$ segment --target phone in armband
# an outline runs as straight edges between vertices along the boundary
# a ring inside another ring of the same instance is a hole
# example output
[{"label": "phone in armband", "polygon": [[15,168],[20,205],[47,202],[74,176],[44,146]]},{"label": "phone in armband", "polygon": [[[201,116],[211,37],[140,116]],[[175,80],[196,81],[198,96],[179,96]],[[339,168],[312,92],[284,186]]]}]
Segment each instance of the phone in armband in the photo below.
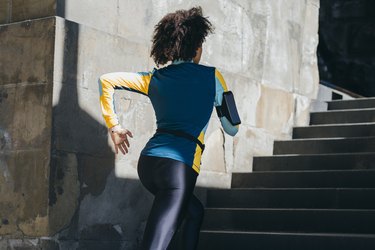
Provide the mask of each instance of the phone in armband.
[{"label": "phone in armband", "polygon": [[233,93],[230,91],[228,91],[223,93],[222,105],[216,107],[216,110],[219,117],[226,117],[233,126],[241,124],[241,122],[237,109],[235,102]]}]

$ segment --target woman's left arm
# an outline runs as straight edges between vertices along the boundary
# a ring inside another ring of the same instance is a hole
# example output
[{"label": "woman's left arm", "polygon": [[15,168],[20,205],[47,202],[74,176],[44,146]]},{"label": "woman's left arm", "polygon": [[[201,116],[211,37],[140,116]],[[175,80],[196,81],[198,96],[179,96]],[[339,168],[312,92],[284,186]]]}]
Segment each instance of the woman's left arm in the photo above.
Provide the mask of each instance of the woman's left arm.
[{"label": "woman's left arm", "polygon": [[136,73],[124,72],[115,72],[113,73],[108,73],[100,76],[99,80],[99,84],[100,102],[102,114],[107,126],[109,129],[119,124],[114,103],[114,89],[123,89],[147,95],[148,91],[149,84],[152,76],[152,72],[140,72]]},{"label": "woman's left arm", "polygon": [[122,128],[118,120],[114,103],[114,89],[123,89],[143,94],[148,96],[148,89],[150,81],[152,76],[152,72],[140,72],[136,73],[122,72],[113,72],[115,73],[110,73],[100,76],[99,81],[100,103],[102,114],[114,145],[116,154],[117,154],[119,150],[124,154],[128,153],[128,149],[129,145],[128,136],[133,137],[130,131],[126,129]]}]

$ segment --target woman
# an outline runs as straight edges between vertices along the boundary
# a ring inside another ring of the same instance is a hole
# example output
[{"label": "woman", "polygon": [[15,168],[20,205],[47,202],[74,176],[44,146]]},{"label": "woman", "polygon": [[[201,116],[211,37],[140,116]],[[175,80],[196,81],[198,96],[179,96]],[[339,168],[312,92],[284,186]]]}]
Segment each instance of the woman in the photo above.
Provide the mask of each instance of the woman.
[{"label": "woman", "polygon": [[[183,234],[185,249],[196,249],[204,210],[202,204],[193,193],[197,177],[200,170],[200,161],[204,146],[204,135],[214,106],[221,107],[223,92],[227,92],[227,87],[223,78],[219,71],[213,67],[209,67],[198,64],[202,53],[202,45],[207,35],[212,32],[212,24],[203,16],[201,7],[197,7],[187,10],[180,10],[166,15],[155,27],[151,54],[157,66],[170,63],[168,66],[148,72],[129,73],[125,72],[118,72],[105,74],[100,77],[100,100],[102,112],[117,153],[119,149],[123,154],[128,153],[129,141],[128,137],[133,137],[131,132],[120,125],[116,115],[113,103],[114,89],[124,89],[137,92],[149,97],[155,111],[158,129],[154,136],[150,139],[142,151],[138,163],[138,173],[141,182],[155,197],[148,219],[143,238],[142,249],[166,249],[183,219],[185,219]],[[238,132],[238,125],[232,125],[224,115],[220,119],[224,129],[229,134],[233,136]]]}]

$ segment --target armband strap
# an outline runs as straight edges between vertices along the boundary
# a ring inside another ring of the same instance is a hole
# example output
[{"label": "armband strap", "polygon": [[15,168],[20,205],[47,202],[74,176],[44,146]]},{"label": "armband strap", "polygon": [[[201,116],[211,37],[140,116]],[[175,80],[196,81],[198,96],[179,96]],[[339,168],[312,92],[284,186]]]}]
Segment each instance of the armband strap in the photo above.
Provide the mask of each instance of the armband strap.
[{"label": "armband strap", "polygon": [[241,121],[238,113],[233,94],[231,91],[228,91],[223,93],[222,105],[216,107],[216,110],[219,117],[226,117],[228,120],[233,126],[238,125],[242,122]]}]

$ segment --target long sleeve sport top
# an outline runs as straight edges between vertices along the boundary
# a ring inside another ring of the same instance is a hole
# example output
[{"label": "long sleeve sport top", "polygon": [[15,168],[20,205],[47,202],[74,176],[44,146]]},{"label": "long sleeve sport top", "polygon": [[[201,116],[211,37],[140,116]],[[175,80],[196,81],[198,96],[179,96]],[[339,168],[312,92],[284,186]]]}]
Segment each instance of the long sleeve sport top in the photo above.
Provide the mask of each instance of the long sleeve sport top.
[{"label": "long sleeve sport top", "polygon": [[[157,128],[182,131],[196,137],[204,144],[204,137],[208,124],[214,106],[220,106],[222,102],[222,93],[228,90],[226,84],[222,75],[216,68],[205,66],[191,62],[179,61],[172,64],[166,67],[148,72],[139,72],[135,73],[123,72],[115,72],[102,75],[99,80],[100,102],[102,114],[108,128],[111,128],[119,123],[115,109],[114,100],[114,90],[121,89],[132,91],[148,96],[150,99],[156,115]],[[185,138],[163,133],[156,133],[148,142],[140,154],[169,158],[181,161],[190,166],[198,173],[200,172],[200,166],[202,150],[196,143]],[[238,125],[233,127],[225,117],[221,117],[220,120],[225,132],[233,136],[238,132]]]}]

